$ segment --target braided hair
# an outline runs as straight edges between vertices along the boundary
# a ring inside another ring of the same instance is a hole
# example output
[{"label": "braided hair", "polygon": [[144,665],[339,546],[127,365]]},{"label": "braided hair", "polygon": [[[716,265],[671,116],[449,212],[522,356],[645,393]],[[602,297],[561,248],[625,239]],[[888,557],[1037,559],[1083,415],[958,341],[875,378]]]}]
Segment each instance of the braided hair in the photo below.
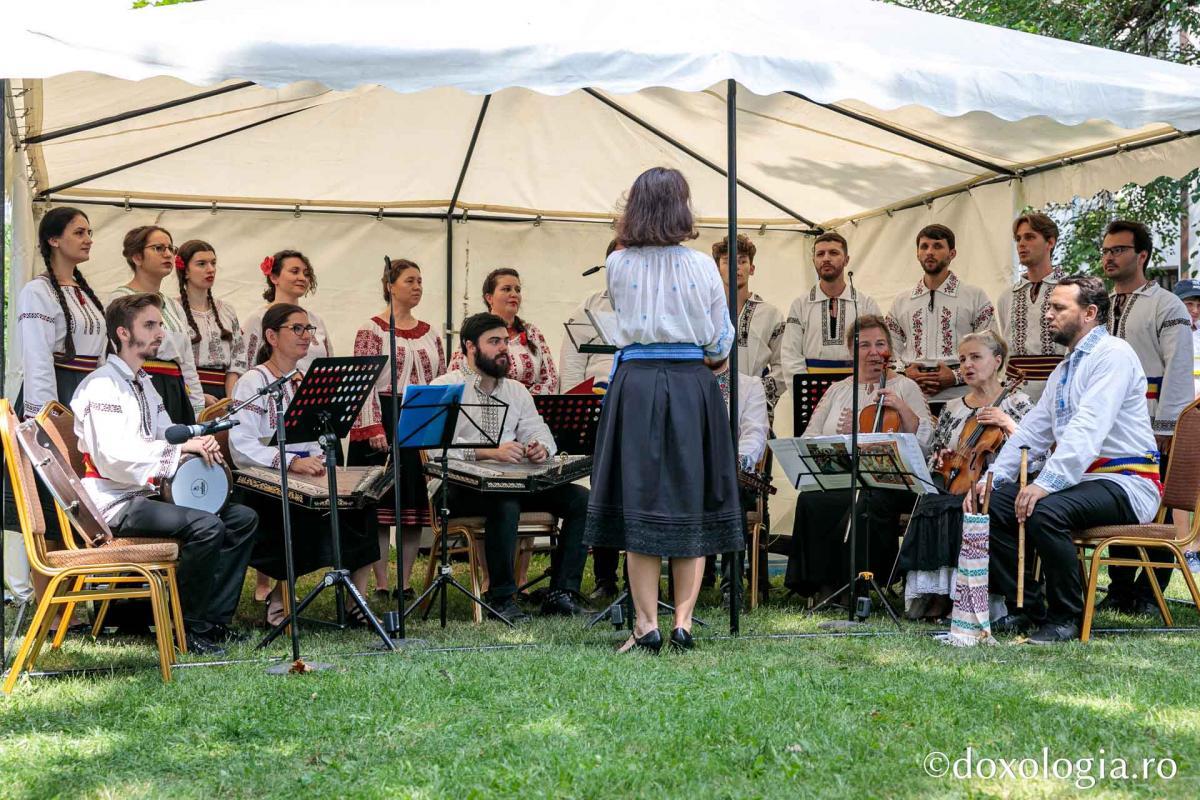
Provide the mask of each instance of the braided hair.
[{"label": "braided hair", "polygon": [[[192,344],[200,344],[201,334],[191,309],[187,288],[187,272],[190,261],[198,252],[211,252],[215,255],[215,249],[205,241],[194,239],[183,242],[178,251],[176,265],[176,274],[179,285],[180,302],[189,325],[194,332],[191,338]],[[232,341],[233,335],[223,324],[211,287],[207,291],[208,304],[214,316],[223,341]]]},{"label": "braided hair", "polygon": [[[485,305],[490,313],[491,310],[487,300],[487,295],[494,293],[500,277],[510,276],[520,280],[519,272],[513,268],[503,267],[491,271],[485,279],[483,286],[483,293]],[[526,323],[517,314],[514,318],[512,329],[519,334],[525,333],[527,329]],[[527,346],[531,353],[537,355],[536,345],[532,338],[527,336]]]},{"label": "braided hair", "polygon": [[[53,249],[49,240],[63,235],[69,224],[77,217],[81,216],[88,221],[87,215],[73,207],[60,207],[50,210],[42,219],[39,226],[39,248],[46,267],[46,275],[64,316],[67,332],[65,339],[65,353],[68,358],[74,358],[77,352],[74,341],[75,325],[73,317],[69,310],[64,293],[52,266]],[[105,308],[76,266],[73,271],[73,278],[79,287],[94,304],[103,316]]]}]

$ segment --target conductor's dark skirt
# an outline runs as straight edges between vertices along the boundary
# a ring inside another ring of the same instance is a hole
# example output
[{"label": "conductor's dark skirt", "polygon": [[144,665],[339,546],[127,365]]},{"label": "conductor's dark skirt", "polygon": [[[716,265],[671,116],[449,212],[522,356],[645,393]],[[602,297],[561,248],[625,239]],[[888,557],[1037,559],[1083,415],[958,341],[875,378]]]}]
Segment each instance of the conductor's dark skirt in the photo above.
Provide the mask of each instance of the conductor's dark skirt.
[{"label": "conductor's dark skirt", "polygon": [[[419,452],[414,449],[400,448],[400,525],[405,526],[428,526],[432,523],[426,481],[420,460]],[[389,451],[374,450],[366,439],[349,442],[347,453],[347,463],[351,466],[385,465]],[[382,526],[395,526],[393,494],[390,490],[378,505],[378,524]],[[380,394],[380,401],[384,432],[394,432],[392,396]]]},{"label": "conductor's dark skirt", "polygon": [[[55,372],[57,399],[65,406],[69,406],[75,391],[95,366],[96,360],[77,356],[71,364],[87,364],[89,368],[85,368],[56,363]],[[50,540],[61,541],[62,535],[58,522],[53,497],[35,471],[34,478],[36,489],[46,525],[46,538]],[[20,531],[19,519],[15,502],[15,498],[3,454],[0,452],[0,468],[3,472],[3,525],[6,530]],[[12,410],[19,416],[24,414],[23,386],[18,395]],[[54,360],[60,361],[57,353]]]},{"label": "conductor's dark skirt", "polygon": [[[850,577],[849,544],[845,539],[851,503],[851,489],[803,492],[798,497],[793,530],[792,547],[785,578],[786,587],[800,595],[813,595],[824,587],[845,585]],[[888,579],[897,554],[900,532],[899,517],[912,509],[914,497],[911,493],[889,490],[863,490],[859,500],[860,515],[857,533],[857,556],[855,564],[859,571],[870,570],[881,585]]]},{"label": "conductor's dark skirt", "polygon": [[701,360],[630,360],[621,362],[603,403],[592,475],[585,539],[587,544],[667,557],[695,557],[741,549],[744,545],[736,468],[728,412],[716,379]]},{"label": "conductor's dark skirt", "polygon": [[[237,501],[252,508],[259,516],[258,536],[249,565],[279,581],[286,578],[281,507],[278,499],[257,492],[243,491]],[[329,513],[310,510],[292,503],[290,513],[295,571],[297,577],[333,565],[333,557]],[[351,571],[379,560],[378,539],[374,523],[375,507],[369,506],[360,510],[340,510],[339,515],[340,544],[342,567]]]}]

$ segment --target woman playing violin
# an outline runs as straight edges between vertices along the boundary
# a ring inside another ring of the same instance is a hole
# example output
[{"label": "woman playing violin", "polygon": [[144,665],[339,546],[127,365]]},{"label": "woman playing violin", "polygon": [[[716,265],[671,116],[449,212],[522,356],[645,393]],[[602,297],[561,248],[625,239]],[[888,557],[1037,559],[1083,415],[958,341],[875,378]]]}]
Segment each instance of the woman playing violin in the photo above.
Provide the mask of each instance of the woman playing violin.
[{"label": "woman playing violin", "polygon": [[[914,381],[889,369],[892,342],[883,317],[864,314],[847,333],[847,348],[853,349],[855,327],[860,338],[858,347],[860,431],[865,434],[875,429],[875,417],[883,417],[882,431],[914,433],[924,451],[932,431],[933,421],[922,391]],[[847,581],[849,569],[849,549],[844,539],[851,499],[850,489],[802,492],[797,501],[792,543],[785,585],[798,594],[822,599]],[[874,572],[880,580],[887,577],[896,557],[900,515],[912,510],[913,494],[891,490],[862,490],[859,496],[860,511],[866,513],[868,536],[858,536],[859,553],[855,563]],[[818,404],[803,435],[809,437],[851,433],[853,376],[832,385]],[[864,557],[869,537],[869,567]]]},{"label": "woman playing violin", "polygon": [[[960,370],[969,391],[965,396],[948,401],[938,418],[930,443],[930,468],[936,481],[952,478],[955,489],[959,484],[971,487],[1006,437],[1015,431],[1020,420],[1034,405],[1012,380],[1006,387],[1001,382],[1008,353],[1007,342],[991,331],[965,335],[959,346]],[[923,496],[914,511],[901,549],[898,569],[906,574],[905,590],[906,614],[913,618],[939,619],[948,615],[951,608],[951,579],[956,568],[962,528],[961,494]],[[973,461],[977,461],[971,475],[959,476],[959,472],[968,470]],[[946,484],[943,491],[954,491]]]}]

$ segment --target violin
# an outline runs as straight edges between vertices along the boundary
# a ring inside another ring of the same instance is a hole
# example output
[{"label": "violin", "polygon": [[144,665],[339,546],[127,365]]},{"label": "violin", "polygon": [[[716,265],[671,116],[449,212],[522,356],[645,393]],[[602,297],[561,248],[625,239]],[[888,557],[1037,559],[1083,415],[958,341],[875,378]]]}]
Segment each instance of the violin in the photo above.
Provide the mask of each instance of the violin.
[{"label": "violin", "polygon": [[880,375],[879,390],[875,401],[860,411],[859,420],[859,431],[866,433],[892,433],[902,431],[902,422],[900,414],[896,409],[885,406],[883,391],[886,387],[887,375],[887,367]]},{"label": "violin", "polygon": [[[952,494],[964,495],[971,491],[1005,442],[1007,435],[999,426],[981,424],[974,415],[965,422],[954,452],[944,456],[936,473],[942,476],[945,491]],[[1013,374],[1005,384],[1000,394],[990,406],[998,407],[1002,401],[1025,383],[1025,374],[1013,369]]]}]

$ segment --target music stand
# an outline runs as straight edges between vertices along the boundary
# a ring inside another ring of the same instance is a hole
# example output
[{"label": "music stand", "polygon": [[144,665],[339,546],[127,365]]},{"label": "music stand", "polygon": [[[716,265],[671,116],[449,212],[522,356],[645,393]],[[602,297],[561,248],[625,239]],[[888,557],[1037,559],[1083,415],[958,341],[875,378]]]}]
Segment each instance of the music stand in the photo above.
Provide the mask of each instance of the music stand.
[{"label": "music stand", "polygon": [[793,431],[797,437],[803,434],[817,405],[831,386],[849,376],[851,371],[811,373],[796,373],[793,377],[792,392],[794,420]]},{"label": "music stand", "polygon": [[[337,481],[337,456],[341,438],[346,437],[388,359],[384,356],[323,357],[313,362],[291,401],[274,437],[281,448],[281,493],[286,503],[286,482],[287,459],[283,449],[284,440],[318,441],[324,450],[330,502],[330,528],[333,563],[322,579],[299,604],[293,603],[288,619],[282,621],[259,643],[258,648],[266,647],[290,624],[295,648],[298,652],[297,618],[326,588],[335,587],[338,628],[346,628],[345,590],[371,628],[390,651],[396,648],[341,564],[340,535]],[[287,561],[290,596],[295,599],[294,571],[290,546],[286,546],[290,529],[289,515],[285,515],[285,557]]]},{"label": "music stand", "polygon": [[534,395],[535,408],[551,432],[560,454],[593,455],[604,396],[595,394],[558,394],[554,395]]},{"label": "music stand", "polygon": [[502,616],[482,598],[476,595],[453,577],[449,555],[448,450],[499,446],[498,437],[492,437],[468,415],[464,417],[483,439],[474,443],[455,442],[460,410],[466,408],[500,407],[502,411],[499,428],[502,432],[507,416],[509,405],[494,397],[489,404],[463,404],[462,400],[465,383],[408,386],[397,415],[395,438],[397,449],[439,450],[440,479],[438,513],[441,535],[440,569],[435,578],[403,613],[406,617],[427,598],[438,593],[441,627],[446,628],[449,587],[453,587],[495,618],[514,628],[513,623]]}]

